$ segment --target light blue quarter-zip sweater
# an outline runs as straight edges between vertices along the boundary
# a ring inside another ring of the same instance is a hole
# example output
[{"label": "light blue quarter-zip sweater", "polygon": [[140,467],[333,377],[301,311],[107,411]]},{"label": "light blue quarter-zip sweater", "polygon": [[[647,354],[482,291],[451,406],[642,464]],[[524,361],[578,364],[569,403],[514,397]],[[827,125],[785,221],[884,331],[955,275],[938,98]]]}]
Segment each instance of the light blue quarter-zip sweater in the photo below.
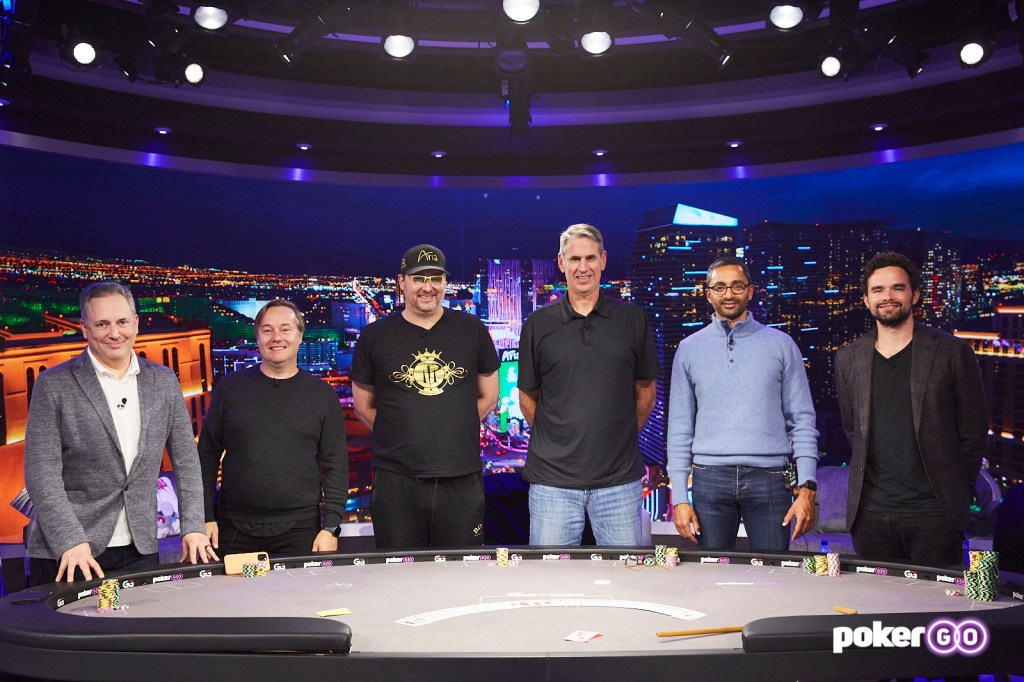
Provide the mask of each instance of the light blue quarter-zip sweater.
[{"label": "light blue quarter-zip sweater", "polygon": [[796,344],[787,334],[759,323],[749,315],[730,329],[728,323],[715,316],[709,325],[683,340],[677,350],[672,369],[667,441],[667,472],[673,481],[684,486],[692,464],[770,467],[785,465],[791,455],[796,461],[799,482],[815,479],[818,456],[814,409],[803,360]]}]

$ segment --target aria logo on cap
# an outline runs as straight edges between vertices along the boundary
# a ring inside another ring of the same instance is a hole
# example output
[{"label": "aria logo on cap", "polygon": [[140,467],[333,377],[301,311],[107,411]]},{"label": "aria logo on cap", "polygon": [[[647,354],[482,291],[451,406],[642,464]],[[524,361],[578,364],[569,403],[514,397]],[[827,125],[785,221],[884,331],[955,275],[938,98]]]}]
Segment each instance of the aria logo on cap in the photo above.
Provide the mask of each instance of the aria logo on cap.
[{"label": "aria logo on cap", "polygon": [[430,270],[439,270],[447,274],[445,267],[445,257],[443,252],[435,246],[428,244],[421,244],[412,247],[406,251],[402,258],[401,269],[402,274],[415,274],[419,272]]}]

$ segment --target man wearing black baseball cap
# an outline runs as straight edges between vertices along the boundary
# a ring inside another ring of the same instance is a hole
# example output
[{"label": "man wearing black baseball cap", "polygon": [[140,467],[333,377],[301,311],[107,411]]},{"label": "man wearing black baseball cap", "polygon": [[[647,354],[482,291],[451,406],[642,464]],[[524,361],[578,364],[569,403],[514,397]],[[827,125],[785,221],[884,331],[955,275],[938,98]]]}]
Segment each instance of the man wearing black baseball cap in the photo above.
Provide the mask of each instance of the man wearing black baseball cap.
[{"label": "man wearing black baseball cap", "polygon": [[405,303],[404,309],[365,327],[357,342],[351,372],[356,415],[373,431],[374,479],[371,508],[376,546],[381,549],[478,545],[483,543],[484,500],[479,443],[479,423],[497,404],[499,359],[485,326],[477,317],[443,306],[448,273],[444,253],[433,245],[421,244],[408,249],[402,257],[398,281]]}]

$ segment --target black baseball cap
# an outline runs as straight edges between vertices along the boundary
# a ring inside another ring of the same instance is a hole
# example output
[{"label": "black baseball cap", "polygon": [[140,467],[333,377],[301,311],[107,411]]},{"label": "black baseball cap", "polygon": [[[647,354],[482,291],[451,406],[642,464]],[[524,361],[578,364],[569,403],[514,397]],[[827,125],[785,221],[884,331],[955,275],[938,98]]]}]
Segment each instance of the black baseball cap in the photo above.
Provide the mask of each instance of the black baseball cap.
[{"label": "black baseball cap", "polygon": [[443,252],[435,246],[428,244],[420,244],[407,250],[402,258],[400,272],[404,275],[414,274],[429,270],[437,270],[449,275],[445,268],[446,262]]}]

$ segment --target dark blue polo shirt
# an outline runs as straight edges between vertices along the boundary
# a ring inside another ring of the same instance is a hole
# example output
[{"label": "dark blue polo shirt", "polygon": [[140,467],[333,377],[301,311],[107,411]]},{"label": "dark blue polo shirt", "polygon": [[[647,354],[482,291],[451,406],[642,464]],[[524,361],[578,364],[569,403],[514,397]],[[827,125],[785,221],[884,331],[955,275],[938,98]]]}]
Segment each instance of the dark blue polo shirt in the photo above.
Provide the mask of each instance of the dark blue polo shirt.
[{"label": "dark blue polo shirt", "polygon": [[655,379],[659,369],[655,346],[642,308],[609,299],[602,293],[594,310],[584,317],[571,308],[567,296],[533,313],[525,324],[520,340],[518,388],[529,393],[540,392],[523,477],[531,483],[575,489],[602,488],[631,482],[643,477],[644,470],[637,439],[636,396],[635,382]]}]

